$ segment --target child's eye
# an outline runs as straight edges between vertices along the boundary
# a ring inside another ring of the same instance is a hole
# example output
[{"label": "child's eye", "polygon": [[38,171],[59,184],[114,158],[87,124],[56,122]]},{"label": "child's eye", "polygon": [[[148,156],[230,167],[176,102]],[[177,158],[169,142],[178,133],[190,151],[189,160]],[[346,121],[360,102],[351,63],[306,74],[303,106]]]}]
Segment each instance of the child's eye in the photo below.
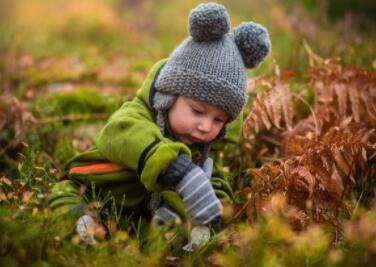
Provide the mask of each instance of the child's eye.
[{"label": "child's eye", "polygon": [[200,110],[195,108],[192,108],[192,112],[197,115],[202,115],[203,113],[204,112]]},{"label": "child's eye", "polygon": [[219,118],[215,118],[215,122],[220,123],[224,123],[225,121],[223,119]]}]

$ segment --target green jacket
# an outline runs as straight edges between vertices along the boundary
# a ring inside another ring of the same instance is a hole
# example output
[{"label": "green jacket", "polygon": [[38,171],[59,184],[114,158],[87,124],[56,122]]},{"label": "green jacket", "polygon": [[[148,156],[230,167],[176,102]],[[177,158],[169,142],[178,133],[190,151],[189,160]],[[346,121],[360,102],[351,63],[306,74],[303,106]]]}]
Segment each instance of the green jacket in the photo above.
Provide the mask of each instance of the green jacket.
[{"label": "green jacket", "polygon": [[[79,166],[83,166],[95,162],[109,162],[116,163],[124,168],[110,172],[91,174],[70,174],[69,178],[79,184],[94,184],[97,191],[105,195],[109,193],[114,197],[117,203],[122,205],[126,208],[130,208],[150,200],[151,192],[161,192],[164,199],[178,212],[185,217],[183,204],[179,196],[173,191],[163,187],[158,181],[159,174],[181,153],[187,153],[194,159],[200,152],[200,146],[194,145],[189,147],[183,143],[172,139],[169,135],[163,136],[155,122],[154,113],[151,102],[154,88],[154,81],[160,69],[166,61],[166,59],[158,62],[150,71],[142,86],[137,92],[135,98],[131,101],[124,103],[121,108],[114,113],[100,132],[96,140],[96,147],[75,157],[67,163],[67,170]],[[210,156],[214,158],[214,165],[213,177],[211,180],[217,194],[220,198],[224,197],[231,198],[232,191],[229,185],[228,178],[224,172],[220,157],[218,152],[223,149],[226,143],[236,143],[240,136],[242,115],[237,120],[227,125],[227,134],[224,139],[213,142]]]}]

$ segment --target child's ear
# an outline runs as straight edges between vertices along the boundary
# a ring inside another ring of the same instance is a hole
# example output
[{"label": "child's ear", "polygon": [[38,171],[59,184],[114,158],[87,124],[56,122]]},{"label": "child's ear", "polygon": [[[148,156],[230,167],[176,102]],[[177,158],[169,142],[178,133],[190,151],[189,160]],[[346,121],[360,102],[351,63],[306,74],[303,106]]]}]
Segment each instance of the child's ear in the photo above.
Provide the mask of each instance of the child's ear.
[{"label": "child's ear", "polygon": [[236,27],[233,31],[234,40],[239,50],[243,60],[245,67],[249,68],[253,68],[260,64],[265,58],[271,50],[271,43],[267,29],[261,25],[253,22],[248,22],[240,24],[237,28]]}]

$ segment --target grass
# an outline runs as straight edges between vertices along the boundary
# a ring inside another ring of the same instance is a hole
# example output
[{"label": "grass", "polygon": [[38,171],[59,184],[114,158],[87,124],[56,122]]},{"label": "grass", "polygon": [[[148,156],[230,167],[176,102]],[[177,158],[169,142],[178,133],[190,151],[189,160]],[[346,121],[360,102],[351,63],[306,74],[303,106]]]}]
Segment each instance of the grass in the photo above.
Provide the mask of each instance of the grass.
[{"label": "grass", "polygon": [[[41,0],[30,2],[16,0],[0,2],[0,89],[3,93],[0,108],[0,144],[4,147],[15,138],[16,133],[26,133],[25,139],[0,152],[0,266],[9,266],[193,266],[372,266],[376,261],[375,203],[371,198],[374,185],[368,178],[359,178],[356,191],[361,191],[362,199],[353,198],[356,207],[350,219],[346,218],[343,223],[342,240],[333,243],[333,233],[328,226],[313,224],[298,234],[283,214],[270,214],[250,224],[243,215],[229,222],[236,211],[230,209],[224,230],[193,254],[180,251],[179,229],[145,233],[141,222],[126,221],[120,226],[113,226],[112,222],[116,216],[116,211],[108,211],[109,235],[100,239],[96,246],[87,246],[73,233],[74,222],[64,221],[56,222],[47,204],[48,193],[59,178],[64,164],[71,156],[90,147],[96,134],[110,114],[120,106],[122,102],[133,97],[150,67],[159,59],[165,57],[187,36],[186,19],[189,10],[201,1],[196,0],[152,1],[81,0],[70,3],[60,0],[53,1]],[[304,118],[310,113],[307,103],[312,104],[314,97],[303,79],[308,65],[308,58],[301,41],[305,39],[319,55],[325,57],[342,57],[342,65],[355,65],[370,69],[375,68],[374,31],[345,31],[337,17],[332,20],[317,11],[315,1],[301,1],[304,7],[298,8],[297,1],[286,1],[285,5],[275,0],[238,1],[222,0],[229,10],[233,27],[245,20],[254,20],[265,25],[269,30],[273,46],[273,52],[259,68],[249,71],[250,77],[273,73],[276,62],[282,71],[292,71],[296,77],[291,82],[293,89],[308,103],[296,102],[294,108],[300,111],[299,117]],[[247,142],[226,152],[225,158],[237,181],[241,181],[246,168],[265,163],[260,158],[254,159],[247,153]],[[10,96],[15,96],[25,104],[25,111],[18,110],[20,115],[12,116]],[[29,129],[19,128],[28,111],[40,122],[31,125]],[[277,204],[282,211],[286,203],[282,199]],[[69,235],[62,235],[68,229]]]}]

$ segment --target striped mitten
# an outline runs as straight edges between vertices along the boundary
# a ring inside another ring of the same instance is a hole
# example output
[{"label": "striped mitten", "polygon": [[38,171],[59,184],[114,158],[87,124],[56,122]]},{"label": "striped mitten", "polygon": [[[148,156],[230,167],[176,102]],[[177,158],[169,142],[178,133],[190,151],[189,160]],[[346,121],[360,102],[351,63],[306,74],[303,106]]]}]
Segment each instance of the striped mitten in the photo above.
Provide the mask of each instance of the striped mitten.
[{"label": "striped mitten", "polygon": [[181,195],[187,212],[188,212],[196,223],[204,225],[219,221],[222,214],[222,205],[217,197],[206,173],[198,166],[192,163],[191,158],[186,154],[181,154],[178,158],[171,163],[163,177],[163,181],[165,184],[175,186],[177,193]]},{"label": "striped mitten", "polygon": [[221,203],[215,194],[214,190],[205,172],[199,167],[192,164],[193,166],[191,170],[185,174],[181,180],[176,187],[176,191],[182,196],[183,200],[186,210],[192,217],[195,222],[199,224],[205,225],[210,223],[214,220],[217,220],[222,214],[222,205]]}]

